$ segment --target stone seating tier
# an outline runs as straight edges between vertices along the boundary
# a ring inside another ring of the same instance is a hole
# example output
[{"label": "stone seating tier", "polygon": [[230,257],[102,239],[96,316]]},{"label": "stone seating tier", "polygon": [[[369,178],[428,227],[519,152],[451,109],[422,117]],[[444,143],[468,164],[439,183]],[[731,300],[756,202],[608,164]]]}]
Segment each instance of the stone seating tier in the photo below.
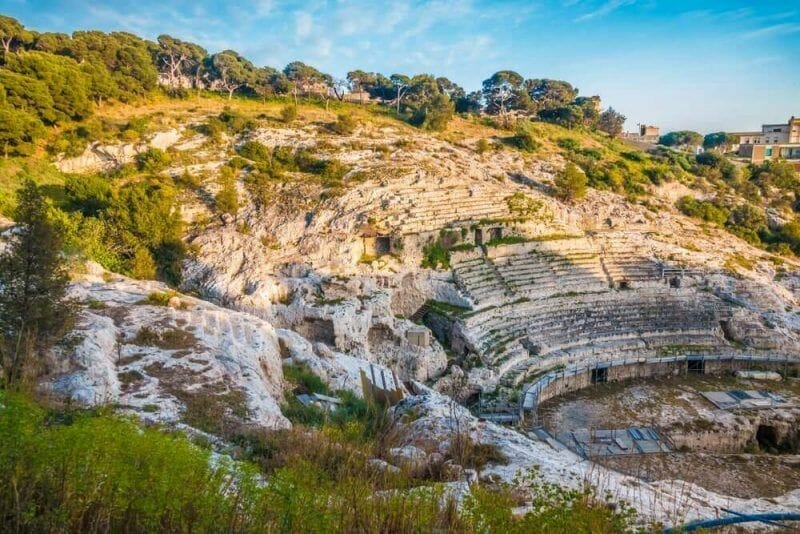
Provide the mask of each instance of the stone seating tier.
[{"label": "stone seating tier", "polygon": [[474,347],[489,361],[502,356],[503,349],[510,343],[526,338],[534,345],[539,346],[543,353],[581,342],[582,339],[593,340],[604,338],[645,338],[649,335],[674,332],[709,333],[719,328],[719,316],[716,303],[699,301],[697,295],[680,294],[675,290],[665,290],[658,293],[645,292],[637,298],[636,291],[624,291],[574,297],[559,297],[500,307],[482,312],[465,320],[465,330]]}]

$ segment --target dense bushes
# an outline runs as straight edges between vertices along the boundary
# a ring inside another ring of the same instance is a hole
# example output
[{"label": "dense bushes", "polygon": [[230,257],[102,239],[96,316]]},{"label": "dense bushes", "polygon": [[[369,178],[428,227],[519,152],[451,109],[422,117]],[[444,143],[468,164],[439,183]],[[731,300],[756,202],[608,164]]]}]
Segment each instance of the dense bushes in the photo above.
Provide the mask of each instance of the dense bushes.
[{"label": "dense bushes", "polygon": [[333,123],[330,126],[331,131],[340,135],[350,135],[356,130],[358,123],[354,116],[348,113],[341,113],[337,115],[337,120]]},{"label": "dense bushes", "polygon": [[[10,52],[0,55],[0,141],[5,155],[25,155],[31,152],[30,144],[43,135],[42,125],[59,125],[87,119],[93,112],[92,106],[111,99],[130,102],[155,89],[158,72],[154,56],[154,45],[131,34],[122,32],[106,34],[94,31],[75,32],[71,37],[63,34],[35,33],[26,30],[14,20],[2,17],[13,43]],[[75,155],[78,146],[73,134],[68,134],[56,149]]]},{"label": "dense bushes", "polygon": [[[692,170],[697,176],[701,176],[717,190],[716,197],[706,200],[698,200],[691,197],[681,197],[676,206],[684,213],[721,227],[754,245],[781,253],[792,250],[796,253],[800,252],[800,243],[793,238],[794,213],[800,206],[800,179],[791,164],[780,160],[770,161],[757,165],[737,166],[720,154],[708,152],[696,156]],[[771,209],[777,216],[772,225],[768,224],[766,209]]]},{"label": "dense bushes", "polygon": [[193,446],[181,435],[170,435],[151,428],[144,429],[129,421],[109,416],[75,412],[49,412],[20,397],[5,395],[0,392],[0,522],[11,530],[35,532],[72,531],[212,531],[224,524],[233,529],[255,525],[244,514],[252,513],[253,501],[242,507],[239,498],[257,496],[254,469],[222,461],[211,464],[209,452]]},{"label": "dense bushes", "polygon": [[727,209],[710,201],[701,201],[688,196],[685,196],[678,200],[677,206],[684,214],[699,218],[705,221],[710,222],[719,226],[723,226],[727,221],[730,213]]},{"label": "dense bushes", "polygon": [[170,164],[170,156],[162,150],[157,148],[150,148],[136,155],[136,163],[139,170],[151,173],[157,173],[165,169]]},{"label": "dense bushes", "polygon": [[322,186],[332,188],[342,187],[344,177],[351,169],[337,159],[321,159],[315,156],[313,152],[308,149],[302,149],[296,150],[291,147],[279,146],[271,150],[257,141],[248,141],[238,148],[238,155],[251,161],[251,169],[245,179],[245,184],[258,206],[266,205],[271,197],[271,182],[281,182],[285,180],[285,173],[292,172],[301,172],[317,176]]},{"label": "dense bushes", "polygon": [[577,139],[570,137],[557,140],[559,147],[565,150],[567,160],[579,167],[585,175],[587,186],[602,190],[608,190],[625,194],[631,199],[646,195],[648,186],[657,185],[677,179],[683,175],[684,171],[679,162],[673,159],[674,151],[665,150],[649,153],[634,151],[617,143],[613,143],[601,148],[582,147]]},{"label": "dense bushes", "polygon": [[91,176],[70,176],[65,179],[66,212],[55,208],[54,217],[65,239],[67,252],[84,255],[100,263],[107,269],[142,278],[152,278],[154,265],[159,276],[169,283],[179,284],[181,276],[181,263],[185,255],[185,246],[181,240],[182,223],[174,186],[164,178],[152,177],[147,181],[131,182],[121,186],[108,177]]},{"label": "dense bushes", "polygon": [[439,93],[420,105],[414,110],[409,119],[410,123],[422,129],[433,131],[441,131],[445,130],[448,124],[455,114],[455,105],[448,95]]}]

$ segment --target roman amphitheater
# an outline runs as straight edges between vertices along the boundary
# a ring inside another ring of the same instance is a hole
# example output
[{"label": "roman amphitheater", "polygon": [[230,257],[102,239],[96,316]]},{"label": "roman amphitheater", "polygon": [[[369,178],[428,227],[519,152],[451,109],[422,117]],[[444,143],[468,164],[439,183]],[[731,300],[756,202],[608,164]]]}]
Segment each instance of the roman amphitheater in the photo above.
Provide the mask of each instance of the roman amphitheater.
[{"label": "roman amphitheater", "polygon": [[[92,274],[81,285],[83,296],[127,308],[127,323],[105,310],[86,312],[106,318],[110,341],[80,348],[84,368],[108,367],[108,377],[70,378],[55,387],[77,398],[111,398],[139,413],[154,405],[170,407],[144,416],[166,421],[180,417],[180,388],[197,388],[202,381],[243,390],[253,421],[277,428],[290,424],[278,408],[282,398],[280,362],[306,365],[335,388],[362,392],[361,371],[409,398],[399,406],[426,414],[413,423],[408,445],[422,448],[451,425],[455,414],[479,439],[498,445],[510,462],[489,468],[485,475],[511,481],[519,471],[537,467],[549,481],[591,481],[664,523],[717,515],[728,506],[764,511],[792,509],[798,500],[796,465],[800,351],[797,265],[678,213],[673,203],[687,188],[676,182],[655,189],[646,202],[633,202],[617,194],[592,189],[581,203],[560,202],[552,196],[553,177],[565,165],[562,157],[530,158],[506,149],[478,155],[472,138],[454,143],[419,134],[412,140],[394,126],[371,126],[350,137],[321,134],[314,127],[258,129],[247,137],[270,147],[315,147],[318,154],[350,165],[348,186],[331,195],[301,178],[277,186],[272,201],[259,207],[241,187],[242,205],[236,219],[216,219],[200,199],[182,199],[192,257],[185,265],[183,289],[221,307],[183,296],[180,309],[145,313],[135,306],[154,287],[120,278],[113,283]],[[162,350],[142,359],[135,329],[148,324],[184,329],[201,342],[200,355],[186,359]],[[229,146],[211,148],[182,131],[164,133],[158,141],[170,150],[191,152],[196,163],[169,172],[212,172],[226,163],[242,140],[229,139]],[[94,147],[79,158],[59,162],[69,171],[107,165],[108,156],[125,150]],[[138,374],[133,386],[118,383],[119,372]],[[87,340],[100,334],[96,325],[86,331]],[[255,350],[247,339],[262,339]]]}]

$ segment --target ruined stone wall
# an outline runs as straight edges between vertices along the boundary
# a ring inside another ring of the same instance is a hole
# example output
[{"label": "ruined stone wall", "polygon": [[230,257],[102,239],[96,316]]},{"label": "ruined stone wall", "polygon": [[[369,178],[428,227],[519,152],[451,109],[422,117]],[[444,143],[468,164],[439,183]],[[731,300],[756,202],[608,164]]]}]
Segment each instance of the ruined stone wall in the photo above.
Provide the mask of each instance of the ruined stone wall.
[{"label": "ruined stone wall", "polygon": [[[636,363],[607,368],[606,382],[612,382],[644,378],[649,378],[687,374],[687,361],[682,360],[670,362],[644,363]],[[538,402],[540,403],[560,395],[592,386],[592,377],[591,368],[575,375],[557,379],[540,391]],[[754,362],[743,360],[722,360],[718,361],[706,360],[704,364],[705,368],[703,374],[718,375],[740,369],[750,369],[754,368],[776,370],[784,370],[793,366],[779,362],[770,362],[762,361]],[[800,364],[798,363],[793,365],[796,369]]]}]

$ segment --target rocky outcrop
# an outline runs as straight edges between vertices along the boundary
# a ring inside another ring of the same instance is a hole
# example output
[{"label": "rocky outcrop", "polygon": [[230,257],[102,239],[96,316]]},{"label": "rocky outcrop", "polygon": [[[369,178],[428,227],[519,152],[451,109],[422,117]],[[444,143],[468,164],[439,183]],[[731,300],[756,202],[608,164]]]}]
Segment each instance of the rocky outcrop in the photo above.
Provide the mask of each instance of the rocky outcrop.
[{"label": "rocky outcrop", "polygon": [[192,404],[215,405],[221,415],[269,428],[285,427],[289,424],[280,411],[283,379],[278,337],[270,324],[253,316],[225,309],[185,295],[163,296],[167,288],[155,282],[135,281],[95,270],[73,284],[71,294],[85,305],[71,342],[59,348],[61,358],[67,362],[56,376],[51,377],[47,385],[52,391],[85,405],[116,403],[147,418],[173,422],[179,421]]},{"label": "rocky outcrop", "polygon": [[[134,161],[136,156],[150,148],[165,150],[177,144],[182,139],[182,131],[177,129],[155,133],[147,142],[134,143],[106,144],[99,142],[94,142],[87,146],[82,154],[75,157],[58,159],[55,164],[60,171],[66,173],[87,173],[111,170]],[[195,145],[188,144],[185,149],[193,148]]]},{"label": "rocky outcrop", "polygon": [[401,379],[412,379],[425,381],[438,376],[446,367],[446,356],[443,349],[436,340],[428,337],[427,343],[413,343],[409,332],[418,327],[411,322],[394,316],[391,310],[391,295],[385,291],[375,291],[331,303],[324,300],[314,303],[298,295],[290,305],[275,305],[275,323],[295,331],[313,341],[318,342],[361,359],[380,364],[396,372]]}]

